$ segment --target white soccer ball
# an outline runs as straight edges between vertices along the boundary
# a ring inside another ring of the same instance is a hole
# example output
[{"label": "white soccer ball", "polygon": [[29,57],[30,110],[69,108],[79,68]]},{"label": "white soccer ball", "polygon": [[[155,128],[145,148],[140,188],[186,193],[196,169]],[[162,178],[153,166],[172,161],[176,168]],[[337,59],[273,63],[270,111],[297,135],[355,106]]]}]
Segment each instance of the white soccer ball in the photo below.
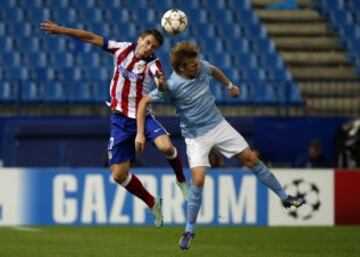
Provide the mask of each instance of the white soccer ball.
[{"label": "white soccer ball", "polygon": [[184,31],[187,26],[187,18],[186,14],[182,11],[178,9],[171,9],[167,11],[166,11],[162,17],[161,21],[161,25],[166,32],[172,35],[176,35]]}]

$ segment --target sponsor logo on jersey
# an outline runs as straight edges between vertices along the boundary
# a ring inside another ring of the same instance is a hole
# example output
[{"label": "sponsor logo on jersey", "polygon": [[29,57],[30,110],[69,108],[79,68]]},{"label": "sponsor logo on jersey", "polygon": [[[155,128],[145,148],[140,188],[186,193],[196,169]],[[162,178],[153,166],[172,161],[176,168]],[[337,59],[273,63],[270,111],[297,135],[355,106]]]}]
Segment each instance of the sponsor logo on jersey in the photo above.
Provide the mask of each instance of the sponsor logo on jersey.
[{"label": "sponsor logo on jersey", "polygon": [[129,70],[123,66],[122,65],[118,65],[118,69],[119,68],[121,73],[123,77],[129,79],[131,81],[143,80],[144,76],[144,74],[142,73],[135,73]]}]

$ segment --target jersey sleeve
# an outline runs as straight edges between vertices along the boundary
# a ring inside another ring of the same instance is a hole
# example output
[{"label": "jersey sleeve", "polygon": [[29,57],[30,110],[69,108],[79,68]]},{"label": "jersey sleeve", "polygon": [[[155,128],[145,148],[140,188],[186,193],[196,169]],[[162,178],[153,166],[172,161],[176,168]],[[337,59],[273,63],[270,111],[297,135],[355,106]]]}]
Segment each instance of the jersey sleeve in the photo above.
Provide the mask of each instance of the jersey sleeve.
[{"label": "jersey sleeve", "polygon": [[104,50],[113,54],[120,49],[121,50],[126,48],[130,43],[128,42],[120,42],[113,40],[109,40],[105,38],[103,40],[103,45],[102,47]]},{"label": "jersey sleeve", "polygon": [[157,57],[155,60],[150,63],[149,64],[149,72],[150,76],[154,76],[157,72],[163,73],[163,71],[161,63],[159,59]]},{"label": "jersey sleeve", "polygon": [[147,95],[155,102],[166,102],[167,98],[167,94],[164,92],[159,91],[157,88],[153,90]]},{"label": "jersey sleeve", "polygon": [[208,62],[204,60],[199,61],[201,62],[201,67],[204,71],[206,74],[210,75],[214,66],[212,65]]}]

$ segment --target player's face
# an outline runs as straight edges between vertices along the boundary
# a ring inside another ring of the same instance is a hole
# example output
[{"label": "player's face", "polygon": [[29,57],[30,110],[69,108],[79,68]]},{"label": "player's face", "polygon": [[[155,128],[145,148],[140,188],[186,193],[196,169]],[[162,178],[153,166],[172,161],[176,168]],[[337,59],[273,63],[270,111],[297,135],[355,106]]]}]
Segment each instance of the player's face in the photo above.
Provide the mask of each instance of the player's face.
[{"label": "player's face", "polygon": [[160,46],[159,43],[153,35],[150,34],[143,37],[139,37],[138,42],[138,44],[135,51],[135,56],[138,58],[146,58],[152,55],[155,51]]},{"label": "player's face", "polygon": [[199,63],[199,59],[196,57],[192,58],[189,58],[185,60],[183,64],[180,68],[181,73],[186,77],[192,79],[196,77],[199,71],[200,66]]}]

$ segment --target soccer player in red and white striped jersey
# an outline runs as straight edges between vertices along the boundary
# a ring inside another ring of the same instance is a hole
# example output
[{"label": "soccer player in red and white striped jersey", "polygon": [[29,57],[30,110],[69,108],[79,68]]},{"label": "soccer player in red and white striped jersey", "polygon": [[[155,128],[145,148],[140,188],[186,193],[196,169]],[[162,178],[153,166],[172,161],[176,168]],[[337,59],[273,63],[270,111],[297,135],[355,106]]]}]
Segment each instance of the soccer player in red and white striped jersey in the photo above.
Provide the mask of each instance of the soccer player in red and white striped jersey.
[{"label": "soccer player in red and white striped jersey", "polygon": [[[111,122],[111,133],[108,150],[113,179],[119,184],[123,186],[129,192],[143,200],[149,207],[153,215],[156,226],[162,226],[163,221],[161,211],[161,199],[153,196],[148,192],[138,178],[129,171],[131,162],[135,159],[136,113],[138,104],[143,96],[150,92],[153,88],[154,80],[156,85],[160,90],[164,90],[166,85],[160,62],[153,53],[163,44],[163,38],[161,33],[155,29],[150,29],[141,34],[136,42],[119,42],[107,39],[88,31],[61,26],[49,21],[41,23],[41,27],[46,33],[53,34],[67,35],[80,40],[102,48],[107,51],[113,54],[114,69],[109,91],[110,91],[111,101],[109,105],[112,111]],[[146,135],[147,139],[153,142],[156,146],[166,157],[176,176],[176,182],[183,194],[185,199],[187,199],[188,189],[183,172],[181,161],[176,149],[172,144],[167,132],[155,118],[149,108],[145,124]]]},{"label": "soccer player in red and white striped jersey", "polygon": [[136,118],[136,111],[138,103],[142,97],[148,93],[153,87],[153,79],[155,75],[163,74],[160,61],[153,55],[148,54],[154,50],[150,49],[144,49],[145,53],[138,54],[139,56],[144,55],[149,57],[147,57],[140,59],[142,57],[136,57],[135,49],[143,47],[136,43],[109,41],[105,39],[104,40],[103,48],[108,51],[114,54],[114,75],[112,79],[110,87],[111,103],[111,108],[120,112],[130,118]]}]

